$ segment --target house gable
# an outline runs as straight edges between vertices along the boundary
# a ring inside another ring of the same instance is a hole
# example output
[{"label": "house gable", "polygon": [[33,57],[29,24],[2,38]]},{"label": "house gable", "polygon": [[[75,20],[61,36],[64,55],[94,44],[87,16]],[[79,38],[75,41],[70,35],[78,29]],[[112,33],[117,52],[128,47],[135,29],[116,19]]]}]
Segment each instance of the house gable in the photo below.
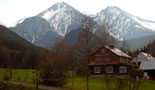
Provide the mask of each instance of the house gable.
[{"label": "house gable", "polygon": [[131,64],[130,61],[131,61],[131,57],[120,50],[116,48],[112,47],[104,46],[106,47],[102,47],[98,49],[97,49],[93,52],[91,56],[90,63],[87,65],[97,65],[112,64],[117,64],[122,63]]}]

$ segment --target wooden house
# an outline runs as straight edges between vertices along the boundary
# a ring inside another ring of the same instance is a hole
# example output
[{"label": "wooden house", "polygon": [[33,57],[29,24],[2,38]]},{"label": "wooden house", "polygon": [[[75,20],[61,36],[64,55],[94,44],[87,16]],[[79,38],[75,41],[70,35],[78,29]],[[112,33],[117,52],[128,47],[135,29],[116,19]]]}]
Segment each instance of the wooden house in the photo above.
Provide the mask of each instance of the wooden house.
[{"label": "wooden house", "polygon": [[113,46],[104,46],[96,50],[91,54],[90,61],[88,65],[90,67],[91,75],[103,75],[103,76],[108,74],[109,75],[124,75],[128,74],[128,72],[130,68],[132,65],[131,61],[131,57],[122,51],[118,49]]}]

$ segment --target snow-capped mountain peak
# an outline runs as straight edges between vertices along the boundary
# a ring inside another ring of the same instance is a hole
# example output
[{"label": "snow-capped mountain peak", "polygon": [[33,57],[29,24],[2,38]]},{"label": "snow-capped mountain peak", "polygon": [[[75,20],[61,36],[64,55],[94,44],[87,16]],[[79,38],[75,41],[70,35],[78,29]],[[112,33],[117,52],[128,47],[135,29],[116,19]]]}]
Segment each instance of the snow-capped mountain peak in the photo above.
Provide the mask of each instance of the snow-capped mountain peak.
[{"label": "snow-capped mountain peak", "polygon": [[2,25],[2,22],[0,22],[0,25]]},{"label": "snow-capped mountain peak", "polygon": [[[60,3],[57,3],[52,6],[43,12],[38,15],[39,16],[46,19],[47,20],[49,20],[51,17],[60,12],[67,8],[67,9],[71,8],[73,7],[70,7],[67,3],[63,2],[58,2]],[[68,7],[69,7],[70,8],[68,8]]]},{"label": "snow-capped mountain peak", "polygon": [[119,40],[123,40],[126,39],[126,40],[142,37],[154,34],[155,32],[154,33],[155,22],[150,22],[146,20],[141,19],[124,11],[119,8],[114,6],[110,6],[103,10],[95,16],[92,18],[94,18],[94,22],[95,20],[99,25],[108,27],[108,32],[117,39]]},{"label": "snow-capped mountain peak", "polygon": [[[72,43],[72,41],[75,42],[77,38],[77,36],[80,31],[81,23],[82,19],[84,19],[84,15],[77,10],[75,9],[71,6],[64,2],[60,2],[53,5],[44,11],[33,17],[19,20],[18,23],[12,30],[27,40],[36,45],[45,47],[48,46],[52,45],[57,38],[58,37],[63,38],[67,40]],[[95,28],[97,29],[93,31],[104,30],[103,26],[107,27],[106,28],[105,31],[118,40],[129,40],[142,37],[151,35],[155,33],[155,22],[151,21],[144,20],[128,13],[115,6],[110,6],[95,15],[90,16],[96,23]]]},{"label": "snow-capped mountain peak", "polygon": [[115,6],[110,6],[100,12],[100,14],[108,13],[111,14],[119,15],[121,13],[121,9]]},{"label": "snow-capped mountain peak", "polygon": [[64,36],[72,30],[73,30],[80,26],[80,22],[83,17],[83,14],[79,12],[79,11],[75,9],[71,6],[64,2],[59,2],[61,3],[57,3],[52,6],[38,15],[38,16],[47,20],[50,24],[53,29],[54,27],[54,29],[59,35]]},{"label": "snow-capped mountain peak", "polygon": [[69,7],[71,6],[64,2],[59,2],[55,4],[51,7],[47,9],[49,10],[53,9],[55,11],[59,9],[61,9],[67,7],[68,6]]}]

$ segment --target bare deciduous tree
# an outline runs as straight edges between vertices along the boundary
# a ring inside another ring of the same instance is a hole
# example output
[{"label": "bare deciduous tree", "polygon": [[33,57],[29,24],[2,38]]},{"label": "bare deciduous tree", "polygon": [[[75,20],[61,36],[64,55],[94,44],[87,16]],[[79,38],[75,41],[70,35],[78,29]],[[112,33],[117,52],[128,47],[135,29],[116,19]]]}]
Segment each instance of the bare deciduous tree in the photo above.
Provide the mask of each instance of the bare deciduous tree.
[{"label": "bare deciduous tree", "polygon": [[89,78],[88,80],[89,74],[88,65],[90,58],[90,57],[92,50],[93,50],[97,47],[98,43],[97,45],[98,41],[97,38],[93,33],[94,28],[93,27],[94,22],[93,21],[91,18],[85,16],[82,22],[81,21],[81,25],[82,31],[79,33],[78,38],[76,43],[78,58],[79,56],[81,60],[82,58],[82,62],[79,64],[83,64],[82,65],[86,75],[87,86],[87,90],[89,90],[89,86],[88,84],[89,80],[88,82]]},{"label": "bare deciduous tree", "polygon": [[[116,40],[112,37],[110,35],[108,32],[108,28],[109,30],[110,28],[103,25],[102,27],[97,30],[95,22],[90,18],[89,17],[85,17],[84,20],[84,25],[82,22],[81,26],[82,24],[82,31],[79,33],[76,45],[78,50],[78,56],[82,58],[80,59],[83,59],[81,63],[82,64],[83,64],[85,72],[86,70],[87,86],[87,90],[89,90],[88,85],[88,80],[89,72],[88,65],[90,58],[90,56],[93,50],[102,46],[111,45],[112,43],[112,45],[116,44]],[[106,78],[107,86],[107,90],[108,90],[108,83],[109,83]]]}]

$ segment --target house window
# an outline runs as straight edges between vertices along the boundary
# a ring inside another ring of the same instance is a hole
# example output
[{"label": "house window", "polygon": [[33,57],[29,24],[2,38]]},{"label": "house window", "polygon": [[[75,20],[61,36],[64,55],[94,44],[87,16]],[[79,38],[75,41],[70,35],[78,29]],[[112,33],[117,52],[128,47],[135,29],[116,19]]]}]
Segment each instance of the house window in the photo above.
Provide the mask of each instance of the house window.
[{"label": "house window", "polygon": [[127,67],[125,66],[120,66],[119,68],[119,72],[122,73],[127,73]]},{"label": "house window", "polygon": [[105,53],[105,50],[103,49],[102,48],[101,53]]},{"label": "house window", "polygon": [[146,72],[144,72],[144,77],[147,77],[148,75],[148,73]]},{"label": "house window", "polygon": [[113,66],[106,66],[105,69],[107,73],[113,73]]},{"label": "house window", "polygon": [[101,73],[101,68],[99,67],[94,67],[94,73],[98,74]]}]

